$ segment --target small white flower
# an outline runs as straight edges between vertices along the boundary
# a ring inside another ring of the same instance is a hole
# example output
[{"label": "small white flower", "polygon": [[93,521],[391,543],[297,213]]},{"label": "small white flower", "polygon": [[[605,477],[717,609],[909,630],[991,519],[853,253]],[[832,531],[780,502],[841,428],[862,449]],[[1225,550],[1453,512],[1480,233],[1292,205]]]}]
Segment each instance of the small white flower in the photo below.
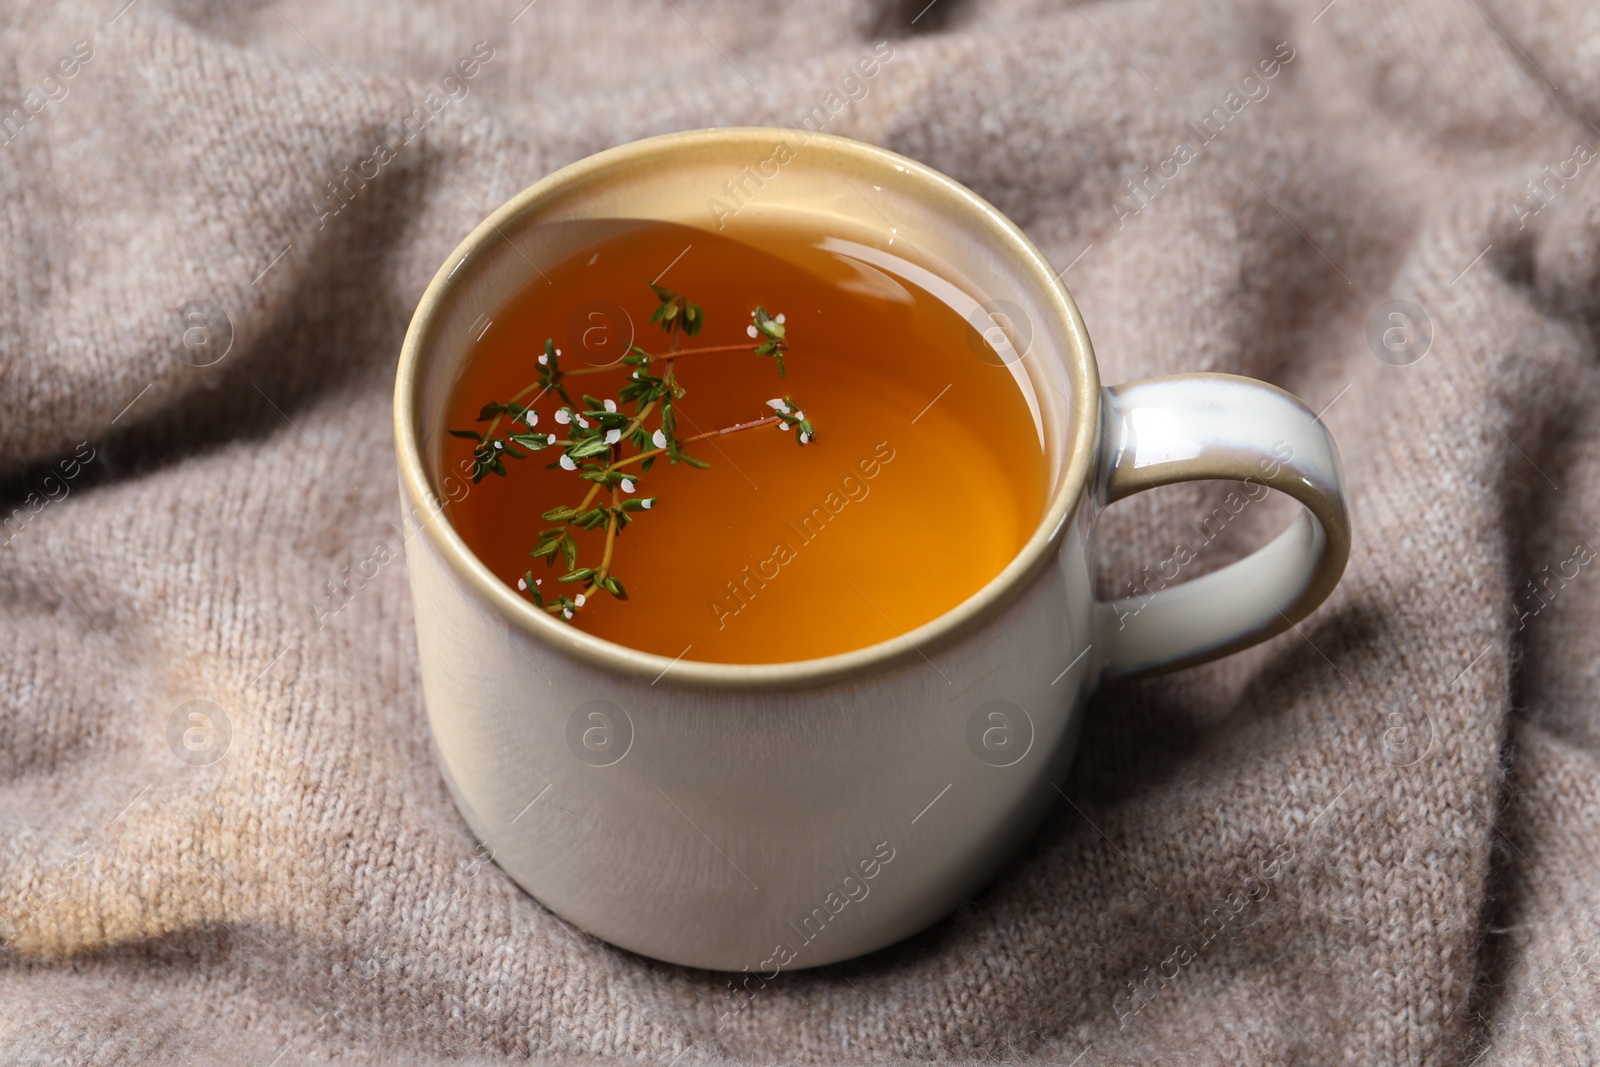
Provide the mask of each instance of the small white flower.
[{"label": "small white flower", "polygon": [[528,587],[525,578],[519,578],[517,582],[517,588],[520,590],[526,590]]},{"label": "small white flower", "polygon": [[496,440],[494,443],[495,450],[503,449],[504,445],[501,441]]},{"label": "small white flower", "polygon": [[789,408],[786,402],[780,398],[774,398],[766,401],[767,406],[781,413],[789,413]]},{"label": "small white flower", "polygon": [[753,323],[747,327],[747,333],[751,338],[755,338],[759,335],[757,328]]},{"label": "small white flower", "polygon": [[580,593],[575,598],[575,604],[581,608],[586,602],[586,597]]},{"label": "small white flower", "polygon": [[590,423],[580,415],[575,415],[576,423],[582,428],[589,429]]},{"label": "small white flower", "polygon": [[801,432],[798,439],[800,444],[803,445],[809,443],[810,439],[810,435],[804,432]]},{"label": "small white flower", "polygon": [[548,358],[547,354],[541,354],[538,358],[538,363],[541,365],[548,365]]},{"label": "small white flower", "polygon": [[635,490],[635,484],[631,479],[625,478],[620,481],[620,486],[625,493],[633,493]]},{"label": "small white flower", "polygon": [[622,433],[621,429],[617,428],[613,428],[606,432],[605,439],[608,444],[615,444],[620,440]]},{"label": "small white flower", "polygon": [[603,402],[606,412],[613,412],[613,413],[617,411],[617,405],[615,401],[611,399],[605,399]]},{"label": "small white flower", "polygon": [[561,349],[557,348],[555,350],[555,354],[558,356],[562,355],[561,354]]},{"label": "small white flower", "polygon": [[793,417],[797,420],[805,420],[805,415],[803,411],[795,411]]},{"label": "small white flower", "polygon": [[547,434],[547,444],[552,445],[556,443],[557,439],[557,435],[553,433]]},{"label": "small white flower", "polygon": [[563,407],[558,409],[555,413],[554,417],[558,424],[566,425],[571,422],[571,414],[569,409]]},{"label": "small white flower", "polygon": [[779,313],[776,317],[775,321],[780,324],[785,323],[786,317],[783,313]]},{"label": "small white flower", "polygon": [[664,431],[657,429],[652,436],[652,441],[656,448],[666,448],[667,442]]},{"label": "small white flower", "polygon": [[655,501],[655,498],[643,498],[641,501],[641,505],[643,509],[647,510],[651,509]]},{"label": "small white flower", "polygon": [[528,409],[524,414],[524,420],[527,426],[532,427],[537,425],[539,418],[538,413],[532,409]]},{"label": "small white flower", "polygon": [[573,612],[569,609],[563,608],[562,612],[564,619],[570,620],[573,616]]},{"label": "small white flower", "polygon": [[542,583],[542,579],[536,579],[535,581],[535,585],[541,585]]},{"label": "small white flower", "polygon": [[560,467],[565,470],[571,471],[576,469],[576,464],[569,454],[563,453],[559,461]]}]

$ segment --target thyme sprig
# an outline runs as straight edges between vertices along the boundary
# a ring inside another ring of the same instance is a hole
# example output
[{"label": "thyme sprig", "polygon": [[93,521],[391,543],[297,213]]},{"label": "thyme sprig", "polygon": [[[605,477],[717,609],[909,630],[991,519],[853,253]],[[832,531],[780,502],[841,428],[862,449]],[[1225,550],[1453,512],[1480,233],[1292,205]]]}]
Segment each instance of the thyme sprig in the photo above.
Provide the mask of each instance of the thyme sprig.
[{"label": "thyme sprig", "polygon": [[[540,531],[529,555],[565,569],[556,582],[582,588],[572,595],[562,592],[547,596],[530,568],[517,586],[545,611],[569,620],[600,590],[625,601],[629,594],[613,569],[616,539],[637,515],[655,506],[656,497],[633,495],[659,458],[703,470],[711,464],[685,450],[684,445],[773,424],[792,434],[801,446],[815,440],[815,428],[791,395],[765,401],[772,414],[687,437],[678,435],[675,403],[687,393],[677,376],[678,359],[741,351],[774,358],[780,379],[785,377],[784,354],[788,349],[784,316],[755,307],[746,330],[750,342],[680,348],[681,338],[698,336],[705,323],[703,308],[661,285],[650,283],[659,303],[649,321],[659,325],[669,338],[666,351],[652,353],[632,344],[619,362],[630,369],[614,400],[581,393],[576,400],[567,386],[570,378],[616,371],[619,365],[563,369],[560,351],[549,338],[537,359],[538,377],[506,401],[485,404],[477,417],[486,430],[451,429],[451,435],[474,441],[472,475],[475,484],[491,474],[505,477],[507,460],[521,460],[551,448],[561,453],[547,468],[561,468],[592,484],[577,504],[553,506],[541,515],[551,525]],[[599,562],[581,566],[574,531],[603,528],[606,534]],[[541,430],[538,404],[553,396],[561,401],[549,415],[560,431]]]}]

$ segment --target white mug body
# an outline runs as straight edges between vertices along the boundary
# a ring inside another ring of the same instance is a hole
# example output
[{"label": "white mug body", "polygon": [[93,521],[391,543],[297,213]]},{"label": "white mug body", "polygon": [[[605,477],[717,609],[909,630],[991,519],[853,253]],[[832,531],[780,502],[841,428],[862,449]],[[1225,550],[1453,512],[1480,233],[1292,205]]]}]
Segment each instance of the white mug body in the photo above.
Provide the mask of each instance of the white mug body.
[{"label": "white mug body", "polygon": [[1066,532],[1049,567],[983,625],[871,673],[790,689],[708,687],[618,672],[578,657],[562,656],[505,621],[422,535],[408,544],[424,696],[437,750],[454,798],[475,836],[470,860],[491,858],[535,898],[574,924],[618,946],[669,962],[725,970],[789,970],[834,962],[882,947],[920,930],[979,892],[1038,824],[1067,770],[1089,684],[1088,627],[1091,616],[1085,523]]}]

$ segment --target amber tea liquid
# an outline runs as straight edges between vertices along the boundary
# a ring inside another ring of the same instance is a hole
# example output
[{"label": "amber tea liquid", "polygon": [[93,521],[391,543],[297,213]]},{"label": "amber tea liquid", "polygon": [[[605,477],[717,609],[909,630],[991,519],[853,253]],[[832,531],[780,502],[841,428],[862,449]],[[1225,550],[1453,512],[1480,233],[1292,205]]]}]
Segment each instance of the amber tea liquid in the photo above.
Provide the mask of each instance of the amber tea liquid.
[{"label": "amber tea liquid", "polygon": [[[747,351],[685,357],[675,368],[686,395],[677,402],[680,438],[771,415],[766,399],[792,394],[817,428],[817,441],[799,448],[792,435],[770,426],[688,444],[686,450],[712,464],[704,471],[659,460],[636,490],[659,501],[617,536],[612,567],[631,599],[596,593],[568,624],[626,646],[670,657],[725,663],[781,662],[821,657],[891,640],[943,614],[975,593],[1015,557],[1042,518],[1050,480],[1026,379],[987,350],[959,311],[911,279],[928,279],[915,249],[799,225],[772,225],[737,239],[667,223],[619,223],[593,244],[552,265],[494,316],[454,387],[448,427],[486,430],[476,416],[486,401],[506,401],[539,377],[536,359],[548,336],[561,348],[563,369],[613,364],[629,339],[651,353],[666,350],[668,336],[647,321],[659,302],[647,283],[654,279],[704,308],[705,328],[681,347],[742,342],[755,306],[786,314],[786,378],[779,379],[773,360]],[[507,463],[507,477],[490,475],[447,508],[448,518],[480,559],[512,588],[530,568],[548,596],[583,588],[555,582],[565,569],[528,557],[550,507],[577,504],[591,484],[557,468],[558,448]],[[614,398],[628,368],[568,379],[569,393]],[[445,436],[444,468],[470,469],[471,442]],[[599,562],[604,528],[578,533],[580,567]],[[558,431],[553,395],[539,402],[539,430]]]}]

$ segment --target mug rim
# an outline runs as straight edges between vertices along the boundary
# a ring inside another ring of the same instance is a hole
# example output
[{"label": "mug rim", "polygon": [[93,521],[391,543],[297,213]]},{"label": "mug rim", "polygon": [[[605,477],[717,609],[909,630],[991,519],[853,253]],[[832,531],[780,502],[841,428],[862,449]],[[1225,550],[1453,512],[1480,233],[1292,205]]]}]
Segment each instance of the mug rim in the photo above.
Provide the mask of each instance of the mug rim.
[{"label": "mug rim", "polygon": [[587,633],[554,618],[516,594],[477,557],[445,515],[430,484],[418,430],[413,418],[425,353],[443,309],[468,286],[468,275],[456,276],[459,268],[489,245],[519,231],[545,198],[593,179],[612,166],[660,157],[663,166],[701,146],[790,138],[800,131],[779,127],[723,127],[669,133],[622,144],[585,157],[551,172],[492,211],[454,248],[435,273],[413,313],[399,354],[394,402],[395,440],[401,485],[410,506],[425,516],[421,531],[455,574],[517,630],[555,651],[600,668],[671,685],[760,690],[815,686],[894,668],[973,631],[1020,596],[1048,564],[1085,496],[1095,461],[1101,407],[1098,370],[1090,340],[1076,304],[1046,257],[1014,223],[976,193],[932,168],[887,149],[833,134],[805,133],[802,149],[822,148],[833,155],[829,166],[845,163],[862,170],[900,172],[897,180],[919,182],[937,198],[939,208],[976,223],[1012,255],[1037,285],[1037,295],[1063,326],[1068,348],[1066,376],[1082,402],[1075,406],[1058,469],[1062,472],[1043,514],[1025,544],[997,574],[957,606],[895,638],[824,657],[757,664],[688,660],[646,652]]}]

